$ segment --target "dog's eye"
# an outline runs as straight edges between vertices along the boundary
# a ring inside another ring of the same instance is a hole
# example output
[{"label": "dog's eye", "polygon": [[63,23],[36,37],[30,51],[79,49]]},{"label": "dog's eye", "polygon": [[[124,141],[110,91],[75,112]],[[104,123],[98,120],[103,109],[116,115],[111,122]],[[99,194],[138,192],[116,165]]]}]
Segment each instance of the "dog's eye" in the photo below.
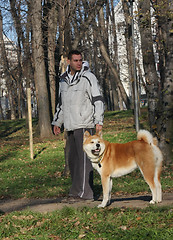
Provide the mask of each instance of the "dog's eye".
[{"label": "dog's eye", "polygon": [[94,142],[95,141],[91,141],[92,145]]}]

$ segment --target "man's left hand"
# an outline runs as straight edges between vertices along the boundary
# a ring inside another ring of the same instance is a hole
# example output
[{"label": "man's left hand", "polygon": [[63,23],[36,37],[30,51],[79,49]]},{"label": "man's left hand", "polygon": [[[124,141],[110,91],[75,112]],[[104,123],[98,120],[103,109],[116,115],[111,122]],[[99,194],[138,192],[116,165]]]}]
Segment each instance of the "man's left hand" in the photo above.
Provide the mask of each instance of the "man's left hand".
[{"label": "man's left hand", "polygon": [[96,124],[96,132],[97,134],[100,130],[101,131],[103,126],[102,125]]}]

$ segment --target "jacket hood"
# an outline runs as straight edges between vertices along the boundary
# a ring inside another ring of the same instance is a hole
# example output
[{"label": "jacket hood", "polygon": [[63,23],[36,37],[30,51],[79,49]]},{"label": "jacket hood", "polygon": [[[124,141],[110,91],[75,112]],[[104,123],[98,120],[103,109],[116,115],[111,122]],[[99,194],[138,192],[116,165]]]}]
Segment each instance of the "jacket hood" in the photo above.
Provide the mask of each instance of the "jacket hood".
[{"label": "jacket hood", "polygon": [[85,73],[85,72],[90,71],[89,64],[87,61],[83,61],[82,64],[82,69],[74,74],[73,78],[71,79],[69,75],[70,75],[70,65],[67,66],[66,72],[61,75],[61,79],[63,79],[70,85],[76,84]]}]

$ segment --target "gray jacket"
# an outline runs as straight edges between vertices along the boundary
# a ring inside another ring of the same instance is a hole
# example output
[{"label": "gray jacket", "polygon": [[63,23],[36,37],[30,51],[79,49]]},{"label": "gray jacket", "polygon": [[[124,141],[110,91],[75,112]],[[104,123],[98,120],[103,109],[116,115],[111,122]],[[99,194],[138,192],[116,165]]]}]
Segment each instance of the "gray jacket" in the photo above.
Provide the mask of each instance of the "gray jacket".
[{"label": "gray jacket", "polygon": [[81,71],[76,73],[73,77],[73,79],[70,79],[69,74],[70,69],[68,65],[67,70],[62,76],[61,74],[59,89],[59,103],[58,103],[52,124],[60,127],[64,122],[64,128],[69,131],[81,128],[94,128],[96,124],[103,125],[104,111],[104,107],[103,98],[101,95],[100,88],[98,84],[98,81],[94,74],[91,73],[85,63],[84,61]]}]

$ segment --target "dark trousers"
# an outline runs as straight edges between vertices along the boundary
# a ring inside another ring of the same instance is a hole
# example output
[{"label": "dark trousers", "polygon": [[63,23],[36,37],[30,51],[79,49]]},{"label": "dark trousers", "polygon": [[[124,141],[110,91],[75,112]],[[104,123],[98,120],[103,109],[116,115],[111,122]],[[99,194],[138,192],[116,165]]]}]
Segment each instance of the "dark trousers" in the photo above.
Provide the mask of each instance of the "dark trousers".
[{"label": "dark trousers", "polygon": [[93,199],[93,170],[92,165],[86,154],[83,150],[83,135],[85,131],[86,130],[90,132],[90,134],[94,134],[94,129],[75,129],[77,130],[67,132],[68,136],[69,152],[68,158],[69,162],[69,167],[72,181],[72,185],[69,192],[69,196],[78,196],[85,199]]}]

